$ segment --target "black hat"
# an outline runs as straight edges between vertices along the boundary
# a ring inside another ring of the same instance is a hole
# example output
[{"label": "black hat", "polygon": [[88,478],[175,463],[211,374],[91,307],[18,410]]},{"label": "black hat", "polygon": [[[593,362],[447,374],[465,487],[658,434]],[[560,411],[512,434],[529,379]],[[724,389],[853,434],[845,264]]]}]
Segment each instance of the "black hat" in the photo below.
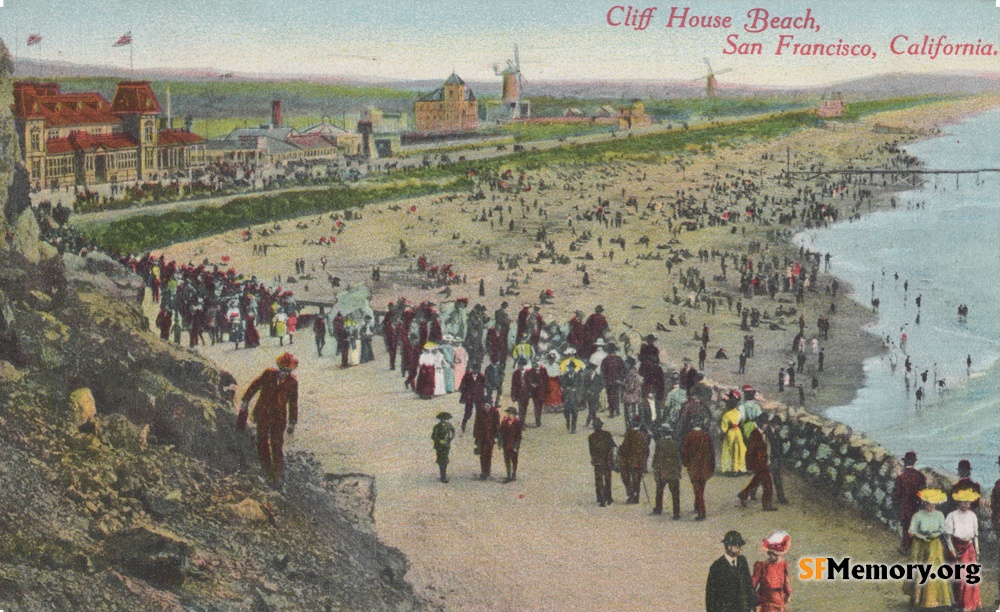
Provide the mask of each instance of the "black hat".
[{"label": "black hat", "polygon": [[914,465],[917,460],[917,456],[915,452],[911,450],[904,454],[903,461],[904,465]]},{"label": "black hat", "polygon": [[739,546],[743,547],[746,543],[739,532],[734,530],[731,530],[725,534],[722,543],[727,546],[732,545]]},{"label": "black hat", "polygon": [[595,429],[600,429],[603,425],[603,421],[599,418],[595,416],[593,420],[593,424]]},{"label": "black hat", "polygon": [[602,313],[604,309],[602,305],[597,305],[594,310],[595,310],[596,313]]},{"label": "black hat", "polygon": [[440,420],[448,420],[454,417],[448,412],[444,411],[439,413],[438,413],[436,418]]},{"label": "black hat", "polygon": [[758,425],[763,425],[769,423],[771,419],[770,415],[766,412],[762,412],[755,420]]},{"label": "black hat", "polygon": [[961,459],[958,464],[958,470],[959,474],[970,474],[972,469],[970,461],[966,459]]}]

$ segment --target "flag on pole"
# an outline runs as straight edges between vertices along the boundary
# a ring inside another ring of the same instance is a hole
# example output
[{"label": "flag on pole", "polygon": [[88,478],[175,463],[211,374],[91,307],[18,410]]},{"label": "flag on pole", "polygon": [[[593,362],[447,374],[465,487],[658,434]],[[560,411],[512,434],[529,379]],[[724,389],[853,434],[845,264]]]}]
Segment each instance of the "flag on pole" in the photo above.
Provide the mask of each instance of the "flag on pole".
[{"label": "flag on pole", "polygon": [[117,47],[131,45],[132,43],[132,37],[130,31],[123,35],[115,42],[113,46]]},{"label": "flag on pole", "polygon": [[38,34],[30,34],[27,40],[27,46],[32,46],[38,44],[42,41],[43,37]]}]

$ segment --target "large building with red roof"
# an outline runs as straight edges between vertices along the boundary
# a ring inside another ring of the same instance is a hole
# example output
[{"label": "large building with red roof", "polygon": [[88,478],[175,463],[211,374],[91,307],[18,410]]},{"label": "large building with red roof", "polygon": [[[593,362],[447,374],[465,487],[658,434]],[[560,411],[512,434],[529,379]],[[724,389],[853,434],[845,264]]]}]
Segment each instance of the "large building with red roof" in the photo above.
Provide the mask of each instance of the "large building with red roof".
[{"label": "large building with red roof", "polygon": [[204,164],[203,138],[184,130],[163,128],[159,125],[162,109],[148,81],[120,82],[110,104],[99,92],[62,93],[58,83],[15,82],[13,111],[23,157],[33,188],[52,188],[69,185],[85,185],[166,178]]}]

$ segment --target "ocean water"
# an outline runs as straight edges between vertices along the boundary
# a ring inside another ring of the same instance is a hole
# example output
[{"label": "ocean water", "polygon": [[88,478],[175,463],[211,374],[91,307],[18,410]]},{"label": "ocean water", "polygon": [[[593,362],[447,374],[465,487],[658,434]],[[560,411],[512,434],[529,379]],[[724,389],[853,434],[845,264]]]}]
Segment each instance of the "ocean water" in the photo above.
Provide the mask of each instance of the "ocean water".
[{"label": "ocean water", "polygon": [[[892,345],[888,354],[869,359],[864,363],[865,384],[851,404],[830,408],[826,414],[877,440],[894,453],[916,450],[920,464],[953,473],[961,457],[973,462],[973,476],[985,484],[994,481],[1000,449],[1000,200],[1000,172],[961,176],[956,187],[955,175],[928,176],[923,187],[896,195],[897,208],[867,215],[859,220],[797,235],[797,242],[813,250],[832,253],[832,273],[852,283],[857,301],[869,305],[873,295],[880,300],[879,322],[868,331]],[[947,128],[945,135],[908,146],[906,150],[922,159],[928,169],[1000,168],[1000,110],[993,110]],[[908,355],[912,364],[909,391],[905,385],[904,362]],[[967,322],[960,321],[956,311],[961,303],[969,307]],[[935,375],[946,382],[947,390],[939,393],[933,383]],[[922,386],[925,394],[922,406],[916,407],[916,389]],[[907,334],[906,348],[899,348],[902,334]],[[966,357],[971,356],[971,372],[967,372]],[[922,382],[919,374],[927,370],[927,382]]]}]

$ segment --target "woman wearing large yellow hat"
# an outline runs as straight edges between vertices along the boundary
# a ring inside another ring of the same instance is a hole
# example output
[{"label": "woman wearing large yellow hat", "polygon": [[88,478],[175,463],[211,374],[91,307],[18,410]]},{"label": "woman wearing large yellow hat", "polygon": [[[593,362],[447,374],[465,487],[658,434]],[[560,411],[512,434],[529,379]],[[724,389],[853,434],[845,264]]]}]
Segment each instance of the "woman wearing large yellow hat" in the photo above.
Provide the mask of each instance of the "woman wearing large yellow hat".
[{"label": "woman wearing large yellow hat", "polygon": [[[909,559],[911,563],[928,564],[936,567],[945,563],[943,548],[941,538],[945,532],[945,517],[935,506],[948,500],[947,495],[939,489],[925,488],[917,494],[923,502],[923,508],[914,514],[908,527],[910,533],[914,538]],[[952,592],[948,580],[938,578],[928,580],[922,584],[915,581],[907,581],[904,585],[904,592],[910,596],[910,604],[913,609],[930,609],[952,605]]]},{"label": "woman wearing large yellow hat", "polygon": [[[945,521],[946,543],[951,556],[957,562],[969,566],[977,563],[980,556],[978,534],[978,518],[971,505],[980,498],[980,494],[972,489],[960,489],[952,494],[952,498],[958,504],[958,508],[949,513]],[[957,579],[952,582],[952,586],[956,609],[964,612],[977,610],[982,607],[979,584],[967,584],[964,579]]]}]

